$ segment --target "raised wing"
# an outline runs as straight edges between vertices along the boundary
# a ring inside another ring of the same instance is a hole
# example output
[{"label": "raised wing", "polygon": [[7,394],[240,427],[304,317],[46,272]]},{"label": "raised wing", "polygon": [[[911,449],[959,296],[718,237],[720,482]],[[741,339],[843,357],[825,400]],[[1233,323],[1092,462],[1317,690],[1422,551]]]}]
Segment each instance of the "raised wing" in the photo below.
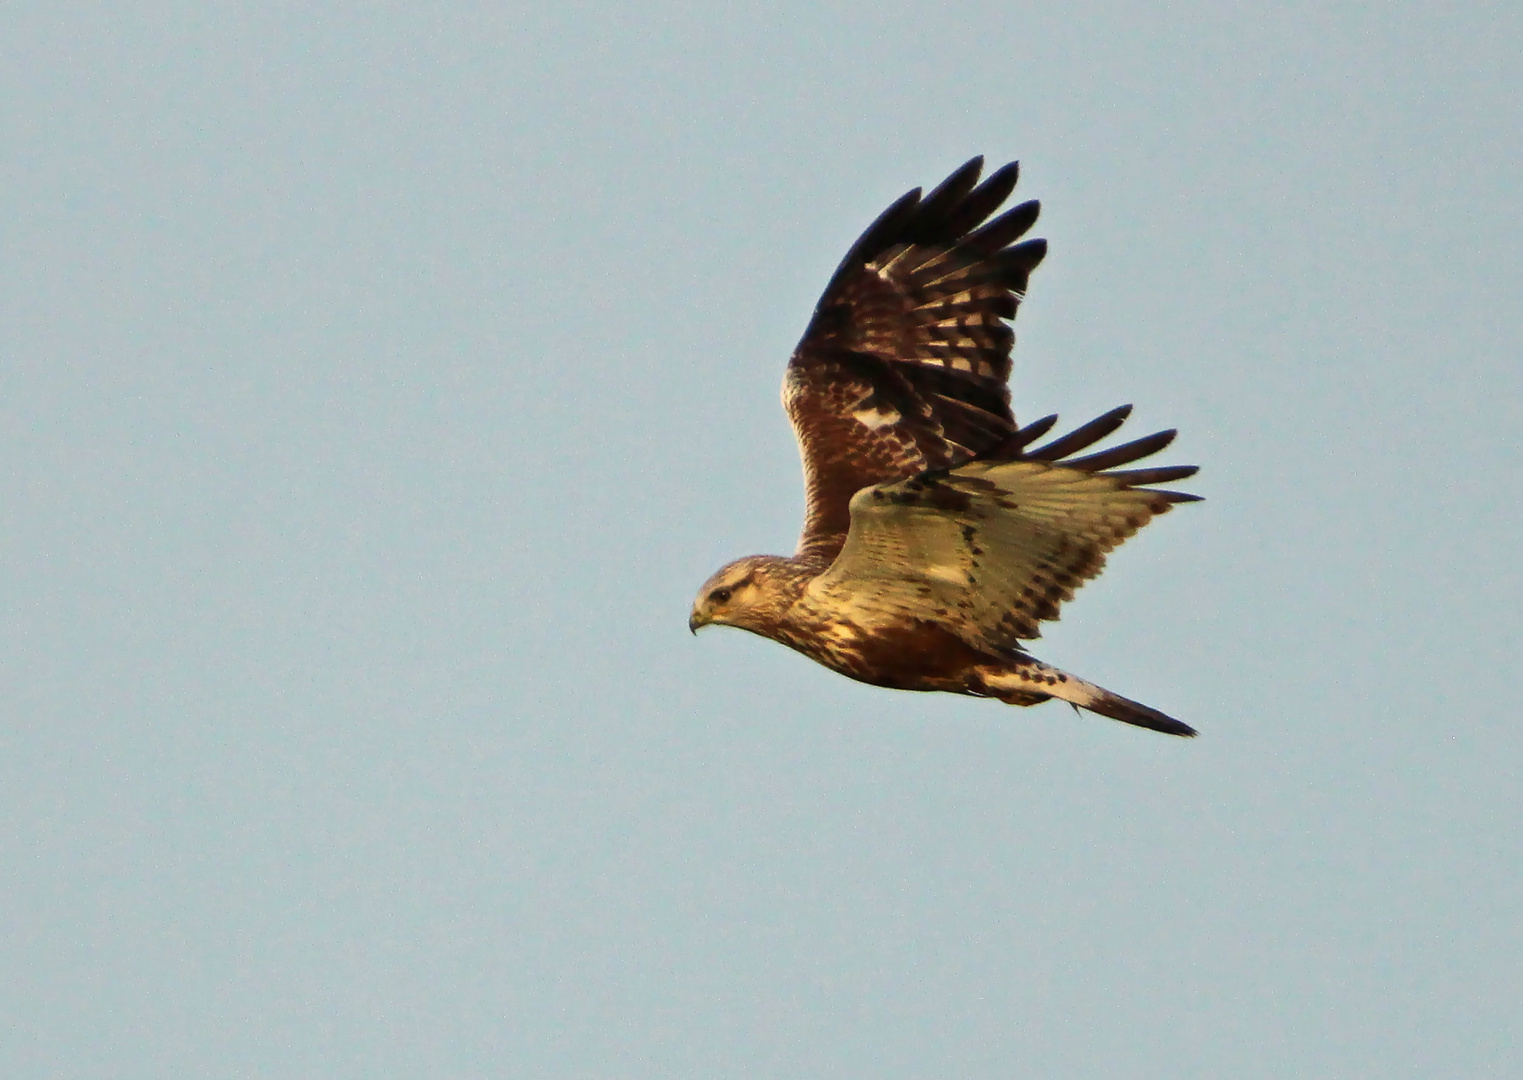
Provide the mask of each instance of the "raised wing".
[{"label": "raised wing", "polygon": [[1038,203],[1026,202],[988,221],[1017,184],[1017,164],[1007,164],[979,183],[983,160],[970,160],[925,197],[916,188],[891,205],[855,243],[834,274],[789,365],[782,394],[799,442],[805,472],[807,509],[798,552],[827,565],[846,541],[852,496],[864,487],[958,464],[1005,442],[1015,431],[1007,385],[1013,334],[1006,321],[1013,318],[1031,272],[1046,253],[1045,240],[1014,243],[1037,220]]},{"label": "raised wing", "polygon": [[1157,515],[1197,496],[1149,487],[1194,475],[1195,465],[1117,471],[1168,446],[1176,432],[1169,430],[1083,457],[1070,457],[1115,431],[1131,411],[1126,405],[1037,450],[1025,452],[1023,447],[1051,427],[1051,418],[1038,421],[987,456],[953,468],[862,490],[852,500],[849,539],[828,571],[809,584],[811,592],[855,609],[942,623],[976,647],[1005,652],[1039,636],[1039,621],[1057,619],[1060,605],[1102,570],[1107,553]]}]

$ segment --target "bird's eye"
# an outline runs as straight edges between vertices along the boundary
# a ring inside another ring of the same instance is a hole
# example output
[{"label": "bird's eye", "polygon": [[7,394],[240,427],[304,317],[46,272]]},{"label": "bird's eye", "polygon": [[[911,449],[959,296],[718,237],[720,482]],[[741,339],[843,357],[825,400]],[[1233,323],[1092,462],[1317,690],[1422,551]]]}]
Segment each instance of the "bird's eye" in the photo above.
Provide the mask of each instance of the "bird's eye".
[{"label": "bird's eye", "polygon": [[715,589],[711,594],[711,600],[718,603],[724,603],[729,601],[732,594],[730,589],[726,587]]}]

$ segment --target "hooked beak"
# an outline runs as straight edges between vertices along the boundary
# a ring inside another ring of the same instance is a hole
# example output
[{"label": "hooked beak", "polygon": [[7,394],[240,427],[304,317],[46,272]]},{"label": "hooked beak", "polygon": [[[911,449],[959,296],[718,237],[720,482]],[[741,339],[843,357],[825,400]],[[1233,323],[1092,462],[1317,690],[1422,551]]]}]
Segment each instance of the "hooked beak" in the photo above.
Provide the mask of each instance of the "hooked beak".
[{"label": "hooked beak", "polygon": [[697,629],[708,624],[708,620],[701,617],[696,611],[690,615],[688,624],[691,633],[696,636]]}]

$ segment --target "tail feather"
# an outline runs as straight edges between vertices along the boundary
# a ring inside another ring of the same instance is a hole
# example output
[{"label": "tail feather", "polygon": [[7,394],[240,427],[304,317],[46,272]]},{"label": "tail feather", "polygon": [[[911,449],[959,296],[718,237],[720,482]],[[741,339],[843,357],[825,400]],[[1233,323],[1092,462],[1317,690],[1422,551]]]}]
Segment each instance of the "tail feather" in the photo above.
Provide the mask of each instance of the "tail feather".
[{"label": "tail feather", "polygon": [[1198,732],[1188,725],[1155,709],[1124,697],[1033,659],[1016,667],[980,670],[980,676],[988,693],[1012,704],[1029,705],[1054,698],[1069,702],[1087,711],[1139,727],[1182,737],[1194,737]]}]

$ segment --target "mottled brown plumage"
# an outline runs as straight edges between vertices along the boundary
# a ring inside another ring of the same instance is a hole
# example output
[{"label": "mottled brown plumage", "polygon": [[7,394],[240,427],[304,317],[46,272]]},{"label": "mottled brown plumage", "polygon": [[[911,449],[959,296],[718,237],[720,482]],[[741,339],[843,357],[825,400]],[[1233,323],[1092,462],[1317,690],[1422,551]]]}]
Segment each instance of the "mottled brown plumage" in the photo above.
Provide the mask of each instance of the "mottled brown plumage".
[{"label": "mottled brown plumage", "polygon": [[718,623],[741,627],[787,645],[851,678],[884,687],[988,696],[1022,706],[1056,698],[1125,722],[1183,736],[1195,731],[1177,720],[1037,661],[1023,647],[1083,582],[1099,574],[1108,552],[1157,514],[1193,496],[1152,487],[1194,475],[1195,466],[1121,469],[1166,447],[1175,435],[1170,430],[1097,452],[1090,449],[1121,426],[1131,409],[1126,405],[1040,447],[1032,446],[1055,424],[1052,416],[1018,429],[1009,405],[1011,320],[1047,245],[1041,239],[1016,243],[1037,219],[1038,205],[1030,201],[991,218],[1017,183],[1014,162],[979,182],[983,159],[975,157],[924,198],[916,188],[895,202],[858,239],[833,275],[787,368],[782,395],[799,442],[806,484],[806,519],[795,556],[747,556],[720,569],[702,586],[689,627]]}]

